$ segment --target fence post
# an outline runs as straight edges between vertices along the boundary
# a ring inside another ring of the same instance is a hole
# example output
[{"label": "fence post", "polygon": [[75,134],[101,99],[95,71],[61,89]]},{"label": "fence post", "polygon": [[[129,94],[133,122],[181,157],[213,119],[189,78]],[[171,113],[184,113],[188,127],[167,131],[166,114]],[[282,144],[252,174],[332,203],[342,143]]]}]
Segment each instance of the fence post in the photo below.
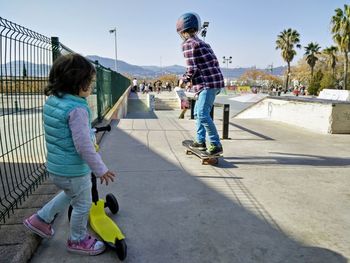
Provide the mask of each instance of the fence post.
[{"label": "fence post", "polygon": [[228,104],[224,104],[223,111],[223,134],[222,139],[230,139],[228,138],[229,132],[229,117],[230,105]]},{"label": "fence post", "polygon": [[96,87],[97,105],[97,113],[98,121],[100,122],[102,119],[102,105],[101,100],[103,97],[102,95],[101,97],[102,83],[101,85],[102,78],[98,60],[95,60],[96,70]]},{"label": "fence post", "polygon": [[150,111],[154,111],[155,109],[155,96],[152,94],[147,94],[147,106],[149,110]]},{"label": "fence post", "polygon": [[53,63],[61,54],[60,53],[60,45],[59,38],[57,37],[51,37],[52,53],[52,59]]},{"label": "fence post", "polygon": [[191,119],[194,119],[194,109],[196,101],[195,99],[190,99],[190,102],[191,106],[190,104],[191,112]]}]

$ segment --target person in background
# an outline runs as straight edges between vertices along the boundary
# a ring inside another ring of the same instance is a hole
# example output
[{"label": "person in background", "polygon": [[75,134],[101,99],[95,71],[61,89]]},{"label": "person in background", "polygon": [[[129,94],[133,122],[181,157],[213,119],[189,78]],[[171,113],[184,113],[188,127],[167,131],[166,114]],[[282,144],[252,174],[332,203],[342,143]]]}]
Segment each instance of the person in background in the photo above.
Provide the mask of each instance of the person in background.
[{"label": "person in background", "polygon": [[171,92],[171,86],[169,82],[166,82],[166,90],[169,90],[167,91]]},{"label": "person in background", "polygon": [[160,82],[158,82],[156,88],[158,94],[162,93],[161,92],[162,87],[162,83]]},{"label": "person in background", "polygon": [[142,81],[139,85],[139,91],[142,92],[143,92],[144,88],[144,84]]},{"label": "person in background", "polygon": [[143,93],[149,94],[148,93],[150,89],[150,83],[146,83],[144,88]]},{"label": "person in background", "polygon": [[[189,100],[186,95],[185,90],[185,89],[178,86],[174,88],[175,93],[177,96],[180,103],[180,106],[181,112],[179,116],[179,119],[184,119],[186,111],[190,108],[190,104]],[[190,86],[190,83],[186,84],[189,86]]]},{"label": "person in background", "polygon": [[[176,26],[177,32],[183,40],[182,47],[183,54],[187,65],[187,70],[179,82],[180,87],[188,83],[192,83],[192,90],[197,94],[197,100],[195,105],[194,112],[196,119],[196,128],[197,134],[196,139],[190,147],[202,150],[206,150],[207,154],[211,155],[223,153],[223,148],[215,125],[210,115],[216,96],[224,86],[224,80],[217,58],[209,44],[199,39],[197,35],[201,28],[201,21],[198,14],[189,12],[181,15],[177,21]],[[206,141],[206,133],[208,134],[209,144],[207,148]]]},{"label": "person in background", "polygon": [[132,90],[133,92],[137,92],[138,86],[138,82],[136,78],[134,78],[132,82],[133,84]]}]

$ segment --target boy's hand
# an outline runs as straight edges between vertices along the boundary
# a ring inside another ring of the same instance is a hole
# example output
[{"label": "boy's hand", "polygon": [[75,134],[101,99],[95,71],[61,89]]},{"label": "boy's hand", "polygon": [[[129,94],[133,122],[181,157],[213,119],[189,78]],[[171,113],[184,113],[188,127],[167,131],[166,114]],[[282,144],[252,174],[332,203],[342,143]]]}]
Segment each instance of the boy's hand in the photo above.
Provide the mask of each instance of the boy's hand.
[{"label": "boy's hand", "polygon": [[100,177],[100,181],[102,185],[104,181],[107,186],[109,182],[109,181],[114,182],[114,177],[116,176],[113,172],[109,171],[108,170],[105,174]]},{"label": "boy's hand", "polygon": [[184,83],[182,79],[180,79],[179,82],[179,86],[180,88],[184,88]]}]

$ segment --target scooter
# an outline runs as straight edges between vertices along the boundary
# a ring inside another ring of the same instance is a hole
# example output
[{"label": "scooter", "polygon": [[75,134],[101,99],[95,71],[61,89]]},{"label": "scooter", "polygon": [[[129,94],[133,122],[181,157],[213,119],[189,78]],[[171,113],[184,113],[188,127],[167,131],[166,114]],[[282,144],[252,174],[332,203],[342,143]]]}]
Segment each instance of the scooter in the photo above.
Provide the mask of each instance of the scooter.
[{"label": "scooter", "polygon": [[[96,177],[92,172],[91,176],[92,186],[92,204],[90,209],[89,216],[90,225],[95,232],[99,235],[102,240],[116,251],[118,258],[122,261],[126,258],[127,254],[127,246],[125,241],[125,237],[121,231],[116,223],[107,215],[105,211],[105,207],[108,207],[112,214],[116,214],[119,210],[119,205],[117,200],[115,196],[110,193],[106,195],[106,200],[100,199],[98,194],[97,187]],[[110,131],[112,126],[108,125],[106,126],[93,128],[94,133],[105,131]],[[69,206],[68,215],[68,219],[70,220],[71,215],[73,208],[72,206]]]}]

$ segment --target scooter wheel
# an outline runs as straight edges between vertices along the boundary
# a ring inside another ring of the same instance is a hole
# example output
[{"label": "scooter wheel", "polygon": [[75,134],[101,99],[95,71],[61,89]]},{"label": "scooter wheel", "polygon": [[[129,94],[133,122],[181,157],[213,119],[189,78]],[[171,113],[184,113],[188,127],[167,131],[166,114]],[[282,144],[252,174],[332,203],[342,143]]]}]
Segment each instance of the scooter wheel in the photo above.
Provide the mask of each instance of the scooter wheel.
[{"label": "scooter wheel", "polygon": [[119,260],[123,261],[126,258],[127,254],[127,247],[126,243],[124,239],[120,240],[116,239],[115,242],[115,250],[119,259]]},{"label": "scooter wheel", "polygon": [[116,198],[113,194],[107,194],[106,197],[106,206],[108,207],[112,214],[116,214],[119,210],[119,206],[118,202]]},{"label": "scooter wheel", "polygon": [[70,223],[71,216],[73,209],[74,208],[70,205],[68,209],[68,220]]}]

